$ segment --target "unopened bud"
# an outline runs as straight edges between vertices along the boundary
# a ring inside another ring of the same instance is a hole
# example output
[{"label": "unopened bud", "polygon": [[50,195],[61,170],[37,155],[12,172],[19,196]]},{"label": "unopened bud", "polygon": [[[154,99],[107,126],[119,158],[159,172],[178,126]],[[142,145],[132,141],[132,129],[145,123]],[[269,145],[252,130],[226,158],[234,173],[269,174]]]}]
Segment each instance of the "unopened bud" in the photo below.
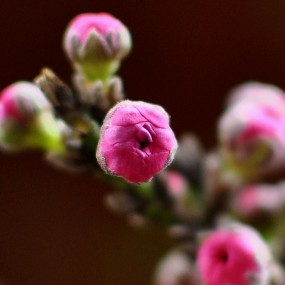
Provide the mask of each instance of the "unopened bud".
[{"label": "unopened bud", "polygon": [[64,49],[68,57],[83,74],[91,81],[98,79],[104,80],[114,73],[118,69],[120,62],[129,52],[131,48],[131,37],[129,31],[123,23],[111,15],[106,13],[87,13],[76,16],[69,25],[65,33],[63,43]]},{"label": "unopened bud", "polygon": [[0,98],[3,109],[4,115],[5,117],[15,121],[22,122],[26,121],[33,117],[38,113],[51,108],[50,104],[40,89],[34,84],[27,82],[22,81],[13,84],[7,87],[1,92],[1,96]]},{"label": "unopened bud", "polygon": [[201,277],[205,285],[229,284],[232,285],[267,285],[270,277],[271,254],[267,246],[258,233],[253,229],[247,226],[239,225],[234,225],[219,229],[209,235],[202,243],[198,251],[197,263]]},{"label": "unopened bud", "polygon": [[219,122],[219,137],[224,157],[229,165],[242,175],[249,177],[256,176],[273,170],[279,167],[285,163],[285,119],[284,112],[281,111],[281,107],[285,108],[285,103],[284,106],[261,103],[246,100],[242,100],[232,106],[224,113]]},{"label": "unopened bud", "polygon": [[96,154],[97,160],[103,170],[108,173],[122,177],[127,180],[136,184],[149,181],[155,175],[171,163],[177,148],[177,142],[174,134],[169,124],[169,117],[165,110],[160,106],[138,101],[132,101],[126,100],[119,103],[108,112],[101,128],[99,141]]},{"label": "unopened bud", "polygon": [[169,196],[175,200],[179,200],[185,198],[187,194],[188,186],[189,186],[186,179],[178,172],[172,170],[168,170],[163,173],[163,177],[160,177],[162,178]]},{"label": "unopened bud", "polygon": [[272,185],[262,184],[250,185],[245,187],[238,192],[233,202],[234,209],[236,213],[245,218],[249,218],[258,216],[260,214],[267,214],[272,215],[280,213],[283,209],[285,204],[285,187],[283,182],[282,184]]},{"label": "unopened bud", "polygon": [[0,126],[0,143],[3,148],[9,150],[16,150],[29,147],[38,147],[46,149],[55,150],[62,149],[61,135],[55,118],[52,113],[51,106],[43,93],[35,84],[28,82],[20,82],[10,85],[1,92],[0,103],[1,107]]}]

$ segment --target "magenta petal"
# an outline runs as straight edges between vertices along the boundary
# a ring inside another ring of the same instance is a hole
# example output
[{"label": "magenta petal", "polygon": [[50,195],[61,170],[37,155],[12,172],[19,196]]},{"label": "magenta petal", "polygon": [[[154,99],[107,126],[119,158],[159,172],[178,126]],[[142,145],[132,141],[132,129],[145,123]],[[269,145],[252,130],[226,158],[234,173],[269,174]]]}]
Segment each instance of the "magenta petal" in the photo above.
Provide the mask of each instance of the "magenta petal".
[{"label": "magenta petal", "polygon": [[[136,108],[139,112],[143,118],[145,118],[152,124],[156,127],[163,128],[168,128],[169,126],[169,117],[163,108],[159,106],[155,105],[151,105],[147,103],[142,102],[140,107],[136,107]],[[162,116],[163,113],[165,113],[165,116]]]},{"label": "magenta petal", "polygon": [[112,125],[119,126],[127,126],[136,124],[144,122],[148,122],[147,121],[144,117],[142,117],[139,111],[131,105],[127,104],[122,108],[118,107],[115,109],[114,108],[114,113],[116,113],[116,116],[113,116],[111,117],[112,121]]},{"label": "magenta petal", "polygon": [[156,173],[163,169],[169,155],[169,153],[167,152],[148,155],[147,154],[129,146],[124,145],[124,146],[117,145],[115,150],[108,151],[104,153],[104,157],[108,166],[108,169],[116,175],[123,177],[127,180],[134,183],[140,183],[149,181]]},{"label": "magenta petal", "polygon": [[81,41],[84,41],[92,30],[96,31],[103,36],[107,36],[109,34],[107,33],[115,32],[123,28],[124,27],[122,23],[111,15],[106,13],[99,13],[95,14],[91,13],[87,13],[85,14],[81,14],[75,17],[70,24],[70,29],[76,34],[80,37]]}]

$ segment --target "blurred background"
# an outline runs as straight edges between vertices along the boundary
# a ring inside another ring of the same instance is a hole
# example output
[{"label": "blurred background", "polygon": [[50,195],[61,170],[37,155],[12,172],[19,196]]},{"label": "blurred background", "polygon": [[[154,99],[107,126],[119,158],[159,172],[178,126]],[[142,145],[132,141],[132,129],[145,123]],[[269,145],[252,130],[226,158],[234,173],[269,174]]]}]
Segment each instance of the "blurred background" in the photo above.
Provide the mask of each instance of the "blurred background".
[{"label": "blurred background", "polygon": [[[127,97],[162,104],[172,116],[172,125],[177,135],[190,130],[198,135],[206,148],[210,149],[216,142],[215,128],[217,119],[222,111],[226,94],[231,87],[247,80],[255,80],[272,83],[285,89],[285,0],[262,1],[258,0],[197,1],[191,0],[168,1],[132,0],[51,0],[47,1],[31,0],[0,0],[0,39],[1,65],[0,88],[20,79],[32,80],[43,66],[49,66],[67,82],[70,78],[70,68],[61,48],[62,35],[68,22],[78,13],[107,11],[120,19],[130,28],[133,36],[134,48],[129,58],[125,60],[120,71],[125,83]],[[93,179],[83,176],[73,176],[57,171],[44,162],[41,153],[26,152],[12,155],[0,154],[0,279],[6,285],[132,285],[149,285],[156,260],[171,246],[171,241],[166,237],[163,229],[137,230],[130,228],[124,218],[109,213],[103,204],[103,197],[110,189]]]}]

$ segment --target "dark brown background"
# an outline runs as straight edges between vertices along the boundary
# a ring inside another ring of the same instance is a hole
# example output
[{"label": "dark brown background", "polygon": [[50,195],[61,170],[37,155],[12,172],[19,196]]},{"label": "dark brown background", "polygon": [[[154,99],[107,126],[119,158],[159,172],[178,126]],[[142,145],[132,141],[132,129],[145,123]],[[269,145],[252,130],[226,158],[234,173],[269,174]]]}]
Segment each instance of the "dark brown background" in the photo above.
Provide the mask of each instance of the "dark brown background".
[{"label": "dark brown background", "polygon": [[[215,126],[217,118],[222,109],[224,97],[228,89],[239,82],[252,79],[273,83],[285,88],[285,0],[243,0],[206,1],[182,0],[171,1],[165,0],[51,0],[47,1],[31,0],[0,0],[0,57],[1,67],[0,84],[1,88],[19,79],[31,80],[39,71],[42,66],[50,66],[67,81],[70,76],[70,69],[61,49],[61,39],[65,26],[72,17],[79,13],[91,11],[107,11],[121,19],[132,31],[134,42],[133,52],[123,65],[121,71],[129,98],[154,102],[162,105],[172,114],[172,125],[177,135],[188,129],[198,134],[208,148],[215,143]],[[125,220],[110,213],[103,207],[102,200],[107,188],[88,177],[72,176],[56,171],[42,161],[42,154],[27,153],[15,155],[0,154],[0,276],[7,285],[143,285],[150,284],[150,276],[156,260],[170,244],[161,230],[137,231],[129,228]]]}]

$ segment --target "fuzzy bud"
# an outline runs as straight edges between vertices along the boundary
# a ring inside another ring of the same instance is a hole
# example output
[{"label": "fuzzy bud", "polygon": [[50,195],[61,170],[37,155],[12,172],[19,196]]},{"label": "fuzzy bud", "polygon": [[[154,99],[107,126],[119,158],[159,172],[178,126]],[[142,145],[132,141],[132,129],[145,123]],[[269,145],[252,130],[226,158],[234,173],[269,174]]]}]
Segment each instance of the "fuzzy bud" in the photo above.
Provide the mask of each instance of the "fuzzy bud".
[{"label": "fuzzy bud", "polygon": [[270,277],[271,255],[267,246],[258,233],[253,229],[247,226],[237,225],[232,226],[219,229],[208,236],[202,243],[198,251],[197,263],[204,285],[215,285],[220,284],[227,285],[267,285]]},{"label": "fuzzy bud", "polygon": [[285,109],[285,105],[264,103],[247,100],[241,100],[229,108],[222,116],[219,122],[218,128],[219,132],[219,137],[224,157],[229,165],[241,174],[247,177],[254,177],[273,170],[279,167],[285,163],[285,117],[282,108]]},{"label": "fuzzy bud", "polygon": [[122,177],[130,182],[137,183],[147,182],[156,174],[166,167],[173,159],[177,146],[177,142],[174,134],[169,125],[169,116],[162,107],[155,105],[139,101],[135,102],[126,100],[119,103],[108,112],[101,128],[100,137],[96,154],[98,162],[104,171],[111,174]]},{"label": "fuzzy bud", "polygon": [[52,113],[50,104],[40,89],[33,83],[21,81],[13,84],[7,87],[1,92],[0,99],[0,143],[3,148],[9,150],[16,150],[28,147],[37,147],[54,150],[58,150],[62,148],[61,143],[61,136],[55,119]]},{"label": "fuzzy bud", "polygon": [[51,108],[51,106],[40,89],[34,84],[27,82],[22,81],[13,84],[5,88],[1,93],[0,99],[4,114],[3,115],[8,119],[24,123],[25,122],[40,112]]},{"label": "fuzzy bud", "polygon": [[181,173],[175,171],[169,170],[170,171],[166,171],[165,175],[166,185],[169,195],[173,198],[178,200],[181,199],[185,198],[187,195],[189,185],[188,185],[187,181],[184,176],[180,174]]},{"label": "fuzzy bud", "polygon": [[240,190],[237,194],[233,202],[233,206],[236,213],[245,218],[255,217],[260,214],[265,214],[272,215],[280,213],[284,209],[285,201],[285,187],[284,183],[275,185],[265,184],[248,185]]},{"label": "fuzzy bud", "polygon": [[118,69],[120,62],[130,51],[132,43],[130,33],[124,24],[110,14],[104,13],[87,13],[76,16],[70,23],[64,35],[63,46],[68,57],[91,82],[95,79],[105,79],[114,73]]}]

